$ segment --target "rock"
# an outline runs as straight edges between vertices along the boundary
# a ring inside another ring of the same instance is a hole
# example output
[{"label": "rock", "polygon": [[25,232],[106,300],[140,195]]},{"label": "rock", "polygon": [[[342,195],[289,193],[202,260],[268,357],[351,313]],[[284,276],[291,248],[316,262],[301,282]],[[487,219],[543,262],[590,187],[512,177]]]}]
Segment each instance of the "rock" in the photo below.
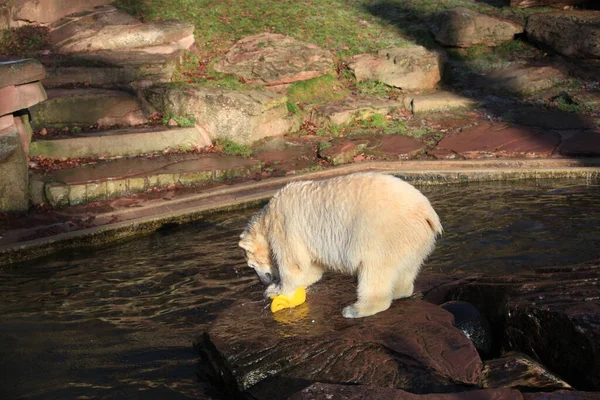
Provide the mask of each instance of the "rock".
[{"label": "rock", "polygon": [[[0,212],[14,212],[27,210],[29,201],[29,197],[28,164],[27,155],[22,143],[22,135],[19,131],[17,122],[0,132]],[[31,132],[28,123],[23,123],[22,119],[28,118],[24,116],[14,119],[19,120],[22,128],[29,128],[29,135]]]},{"label": "rock", "polygon": [[454,326],[459,329],[472,341],[474,346],[482,355],[487,356],[490,352],[492,348],[492,336],[491,327],[486,317],[480,313],[480,311],[470,303],[459,301],[452,301],[442,304],[440,307],[450,312],[454,317]]},{"label": "rock", "polygon": [[573,131],[561,132],[562,140],[559,147],[559,154],[566,156],[579,156],[600,157],[600,132],[596,131]]},{"label": "rock", "polygon": [[237,142],[247,144],[264,137],[281,135],[299,129],[299,121],[288,115],[286,97],[282,95],[260,91],[238,91],[190,85],[177,86],[163,85],[157,85],[146,89],[143,93],[148,103],[165,115],[170,113],[177,116],[194,116],[197,124],[205,130],[211,138],[228,138]]},{"label": "rock", "polygon": [[598,391],[600,387],[600,326],[597,322],[600,318],[600,265],[597,261],[568,267],[550,267],[537,269],[534,273],[500,277],[478,278],[453,288],[448,293],[447,298],[471,302],[487,316],[495,332],[501,333],[501,346],[507,350],[515,350],[526,354],[541,362],[547,368],[560,376],[576,389]]},{"label": "rock", "polygon": [[588,10],[584,11],[566,11],[535,14],[528,17],[526,30],[528,39],[548,47],[565,56],[575,58],[590,58],[595,59],[600,58],[600,11],[595,11]]},{"label": "rock", "polygon": [[267,33],[261,33],[241,39],[232,47],[222,60],[214,64],[214,69],[219,72],[233,74],[242,78],[248,83],[262,85],[275,88],[288,85],[294,82],[306,80],[334,72],[334,63],[332,54],[313,44],[304,43],[290,37],[279,34]]},{"label": "rock", "polygon": [[427,394],[419,395],[396,389],[376,387],[371,387],[360,385],[339,385],[323,383],[315,383],[289,398],[289,400],[362,400],[369,399],[392,400],[499,400],[522,400],[522,395],[517,391],[509,388],[479,390],[448,394]]},{"label": "rock", "polygon": [[29,151],[29,156],[41,156],[49,158],[64,158],[133,156],[150,153],[158,153],[167,149],[182,150],[210,146],[211,142],[206,133],[196,127],[175,128],[171,129],[163,127],[155,127],[151,128],[127,128],[108,131],[97,131],[84,134],[73,134],[66,137],[51,137],[46,140],[36,140],[32,142]]},{"label": "rock", "polygon": [[528,96],[533,94],[553,87],[562,81],[568,79],[568,74],[559,67],[549,65],[543,66],[513,64],[503,69],[492,71],[485,75],[475,79],[475,85],[479,87],[483,90],[492,94],[502,93],[511,94],[515,94],[521,96]]},{"label": "rock", "polygon": [[513,7],[527,8],[528,7],[542,7],[548,6],[558,8],[563,8],[575,6],[582,6],[591,5],[596,0],[510,0],[510,6]]},{"label": "rock", "polygon": [[575,391],[561,390],[548,393],[544,392],[536,393],[524,393],[522,397],[526,400],[595,400],[600,398],[600,392],[589,392]]},{"label": "rock", "polygon": [[388,159],[407,159],[419,152],[425,149],[425,145],[418,140],[413,138],[401,135],[385,135],[380,137],[379,144],[368,151],[369,154]]},{"label": "rock", "polygon": [[384,99],[360,99],[351,98],[338,102],[331,102],[317,107],[311,111],[310,121],[320,126],[341,125],[346,125],[353,122],[357,119],[363,120],[375,114],[387,115],[396,111],[404,109],[404,102]]},{"label": "rock", "polygon": [[48,89],[48,100],[35,106],[30,109],[34,121],[38,127],[91,126],[91,125],[108,126],[116,125],[131,126],[142,124],[146,121],[142,108],[136,97],[124,91],[84,88],[77,89]]},{"label": "rock", "polygon": [[[167,20],[142,23],[129,15],[110,6],[104,6],[64,18],[52,25],[50,33],[52,44],[56,52],[62,55],[61,61],[57,63],[54,56],[47,61],[53,66],[49,78],[50,86],[55,87],[70,84],[88,83],[98,87],[110,87],[114,84],[135,82],[134,87],[148,86],[154,82],[169,81],[180,55],[194,43],[194,24],[173,20]],[[81,68],[82,60],[114,67],[109,71],[101,72],[97,69],[88,71]],[[67,66],[71,71],[64,70]]]},{"label": "rock", "polygon": [[325,159],[335,166],[353,162],[355,156],[363,152],[369,144],[369,140],[348,138],[337,138],[330,142],[322,142],[328,145],[323,147],[320,146],[318,154],[321,158]]},{"label": "rock", "polygon": [[441,11],[435,15],[431,23],[431,31],[438,42],[445,46],[466,47],[478,44],[484,44],[488,46],[496,46],[507,41],[513,40],[515,35],[524,32],[523,26],[511,21],[482,14],[466,8],[459,7]]},{"label": "rock", "polygon": [[404,104],[406,109],[411,111],[413,114],[417,114],[441,111],[463,109],[469,109],[474,108],[479,105],[479,102],[473,99],[462,96],[449,92],[442,91],[431,94],[421,95],[409,95],[404,98]]},{"label": "rock", "polygon": [[379,51],[378,55],[364,54],[354,56],[348,61],[348,66],[358,81],[373,80],[406,90],[420,90],[433,88],[440,81],[445,57],[435,51],[430,51],[421,46],[405,48],[393,48]]},{"label": "rock", "polygon": [[535,128],[528,128],[521,126],[492,122],[494,123],[485,123],[466,129],[461,132],[444,137],[439,143],[437,148],[451,151],[468,158],[494,157],[498,156],[507,157],[547,157],[552,154],[559,143],[560,137],[557,133],[545,131]]},{"label": "rock", "polygon": [[537,127],[542,129],[565,130],[588,129],[596,129],[596,122],[593,118],[589,116],[552,110],[546,110],[535,107],[522,107],[509,113],[510,116],[513,121],[522,125]]},{"label": "rock", "polygon": [[43,101],[47,98],[46,92],[40,82],[34,82],[15,86],[8,86],[0,88],[0,116],[15,112],[35,105]]},{"label": "rock", "polygon": [[389,310],[365,319],[351,321],[342,317],[341,308],[355,299],[355,285],[350,278],[336,276],[311,286],[306,303],[298,307],[273,314],[266,307],[266,303],[255,299],[237,303],[221,313],[198,344],[201,354],[201,364],[214,383],[229,391],[230,396],[246,391],[255,395],[269,388],[278,388],[278,398],[284,398],[291,393],[287,389],[298,391],[316,380],[338,383],[400,388],[416,393],[434,393],[464,390],[477,382],[481,367],[481,362],[476,350],[464,335],[452,325],[452,315],[437,306],[419,300],[407,299],[394,302]]},{"label": "rock", "polygon": [[112,0],[20,0],[13,0],[14,7],[12,19],[16,20],[25,21],[29,23],[41,23],[45,24],[54,22],[67,15],[77,13],[91,8],[108,4],[112,2]]},{"label": "rock", "polygon": [[23,59],[21,60],[12,60],[0,62],[0,88],[8,86],[20,85],[41,80],[45,77],[45,69],[39,61],[32,59]]},{"label": "rock", "polygon": [[550,372],[540,364],[523,354],[516,352],[510,352],[499,358],[486,361],[480,377],[480,386],[486,388],[494,388],[509,387],[521,390],[534,391],[549,391],[561,389],[572,389],[570,385]]}]

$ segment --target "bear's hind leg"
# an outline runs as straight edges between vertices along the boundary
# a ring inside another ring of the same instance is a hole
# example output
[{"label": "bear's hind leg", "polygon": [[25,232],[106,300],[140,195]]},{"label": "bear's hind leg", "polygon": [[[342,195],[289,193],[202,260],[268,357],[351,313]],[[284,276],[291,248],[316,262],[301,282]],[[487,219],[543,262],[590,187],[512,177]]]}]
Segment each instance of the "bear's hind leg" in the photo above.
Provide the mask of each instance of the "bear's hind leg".
[{"label": "bear's hind leg", "polygon": [[393,267],[382,267],[362,265],[360,269],[358,280],[358,298],[357,302],[350,306],[345,307],[342,313],[345,318],[359,318],[369,316],[385,310],[390,307],[394,290],[393,283],[395,280],[393,274]]}]

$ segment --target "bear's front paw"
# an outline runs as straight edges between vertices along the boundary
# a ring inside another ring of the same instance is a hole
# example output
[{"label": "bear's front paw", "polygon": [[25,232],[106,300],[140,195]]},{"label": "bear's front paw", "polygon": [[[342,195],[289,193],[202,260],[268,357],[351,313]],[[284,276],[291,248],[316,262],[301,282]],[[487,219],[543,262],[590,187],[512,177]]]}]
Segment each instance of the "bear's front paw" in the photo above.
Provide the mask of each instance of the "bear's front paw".
[{"label": "bear's front paw", "polygon": [[277,296],[281,294],[281,286],[276,284],[270,284],[264,292],[264,298],[268,300],[272,297]]},{"label": "bear's front paw", "polygon": [[360,313],[358,311],[355,306],[351,305],[344,308],[342,312],[343,317],[348,318],[357,318],[361,317]]}]

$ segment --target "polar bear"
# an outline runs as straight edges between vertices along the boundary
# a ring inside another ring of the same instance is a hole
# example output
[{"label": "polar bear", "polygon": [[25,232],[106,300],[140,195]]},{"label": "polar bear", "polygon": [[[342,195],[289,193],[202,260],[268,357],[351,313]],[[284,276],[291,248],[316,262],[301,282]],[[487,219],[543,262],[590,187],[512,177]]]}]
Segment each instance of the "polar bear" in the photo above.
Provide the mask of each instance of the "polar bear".
[{"label": "polar bear", "polygon": [[255,270],[261,282],[267,286],[265,297],[284,295],[291,296],[299,287],[307,287],[321,279],[325,269],[358,276],[358,299],[354,304],[344,308],[342,313],[345,318],[366,317],[388,309],[393,299],[405,298],[413,294],[413,284],[423,262],[433,250],[437,236],[442,234],[443,229],[438,216],[425,196],[410,184],[394,176],[377,173],[358,173],[319,181],[300,181],[289,184],[277,192],[265,207],[254,215],[241,235],[239,245],[245,251],[248,265]]}]

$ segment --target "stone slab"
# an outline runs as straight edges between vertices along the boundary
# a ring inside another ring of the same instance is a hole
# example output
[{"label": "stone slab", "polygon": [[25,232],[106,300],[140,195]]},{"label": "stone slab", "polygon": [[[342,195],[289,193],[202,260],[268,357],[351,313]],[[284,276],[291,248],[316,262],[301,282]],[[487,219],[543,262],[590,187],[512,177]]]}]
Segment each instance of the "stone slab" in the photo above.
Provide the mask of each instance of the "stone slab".
[{"label": "stone slab", "polygon": [[29,109],[37,127],[92,126],[90,125],[109,126],[115,125],[130,126],[142,124],[146,121],[141,104],[135,96],[125,91],[85,88],[76,89],[48,89],[48,100]]},{"label": "stone slab", "polygon": [[585,156],[596,157],[600,156],[600,132],[596,130],[597,131],[579,131],[561,132],[562,140],[559,147],[559,154],[566,156]]},{"label": "stone slab", "polygon": [[445,137],[438,144],[437,148],[452,151],[468,158],[494,157],[498,156],[511,157],[547,157],[553,153],[560,141],[560,137],[557,133],[544,131],[534,128],[495,122],[493,123],[485,123],[465,130],[456,134]]},{"label": "stone slab", "polygon": [[13,0],[15,10],[13,19],[46,24],[54,22],[67,15],[75,13],[95,7],[111,3],[114,0]]},{"label": "stone slab", "polygon": [[365,119],[374,114],[378,114],[387,115],[393,112],[404,109],[404,103],[400,101],[381,99],[358,99],[350,98],[339,102],[330,103],[317,107],[311,111],[310,121],[319,125],[345,125],[351,123],[357,119]]},{"label": "stone slab", "polygon": [[161,152],[167,149],[181,150],[211,146],[211,140],[202,130],[195,127],[173,128],[158,127],[152,128],[129,128],[75,135],[71,137],[40,139],[34,140],[31,144],[28,156],[42,156],[52,158],[107,157],[140,155],[150,153]]},{"label": "stone slab", "polygon": [[45,196],[48,202],[54,207],[81,204],[91,201],[113,198],[146,191],[153,188],[165,188],[173,186],[192,186],[205,183],[239,177],[249,176],[254,172],[256,165],[255,161],[229,156],[220,156],[209,154],[189,154],[147,158],[125,158],[98,162],[75,168],[54,171],[47,175],[45,187]]},{"label": "stone slab", "polygon": [[537,127],[542,129],[561,130],[596,129],[596,121],[590,116],[573,113],[549,110],[544,110],[533,107],[524,107],[510,112],[510,115],[513,121],[519,124],[528,126]]},{"label": "stone slab", "polygon": [[0,61],[0,88],[7,86],[21,85],[24,84],[42,80],[45,76],[45,71],[43,65],[38,60],[32,59],[23,59],[19,60]]},{"label": "stone slab", "polygon": [[289,398],[289,400],[365,400],[369,399],[388,400],[522,400],[523,398],[520,392],[516,390],[507,388],[497,389],[476,390],[472,391],[447,394],[436,393],[419,395],[396,389],[376,387],[371,387],[360,385],[339,385],[323,383],[315,383]]},{"label": "stone slab", "polygon": [[436,93],[420,95],[407,95],[404,100],[404,104],[405,108],[415,114],[427,113],[431,112],[464,109],[469,109],[477,107],[479,103],[477,100],[456,94],[451,92],[442,91]]},{"label": "stone slab", "polygon": [[500,357],[486,361],[480,378],[480,386],[486,388],[494,388],[509,387],[521,390],[534,391],[550,391],[564,389],[568,390],[572,389],[571,385],[549,371],[542,365],[524,354],[517,352],[508,352]]},{"label": "stone slab", "polygon": [[424,150],[425,145],[417,139],[401,135],[385,135],[380,137],[379,143],[369,150],[369,153],[377,156],[384,157],[388,159],[407,159],[420,151]]},{"label": "stone slab", "polygon": [[476,350],[468,338],[452,325],[453,316],[439,307],[423,301],[408,299],[395,301],[390,309],[365,319],[353,320],[343,319],[341,309],[355,300],[356,287],[352,279],[336,276],[335,279],[326,279],[309,288],[306,303],[293,309],[287,309],[277,313],[271,313],[266,302],[253,299],[235,304],[221,313],[199,343],[203,367],[214,382],[230,391],[230,395],[247,391],[251,394],[257,394],[267,388],[279,385],[281,398],[285,398],[285,391],[298,384],[306,386],[312,381],[322,381],[398,388],[417,393],[458,391],[475,384],[482,366]]},{"label": "stone slab", "polygon": [[24,109],[26,109],[46,100],[47,96],[46,92],[40,82],[34,82],[21,85],[12,86],[8,86],[0,88],[0,115],[4,115]]}]

